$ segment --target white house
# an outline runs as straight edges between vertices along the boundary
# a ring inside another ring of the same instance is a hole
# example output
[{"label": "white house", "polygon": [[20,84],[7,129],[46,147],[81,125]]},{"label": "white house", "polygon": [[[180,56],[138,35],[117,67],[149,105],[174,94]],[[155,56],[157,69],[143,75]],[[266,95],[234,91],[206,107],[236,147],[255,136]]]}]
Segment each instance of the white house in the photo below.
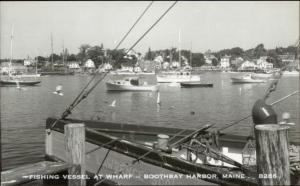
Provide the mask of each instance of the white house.
[{"label": "white house", "polygon": [[29,66],[36,63],[34,62],[36,61],[29,59],[25,59],[24,62],[24,66]]},{"label": "white house", "polygon": [[163,61],[163,57],[160,55],[156,57],[155,57],[154,61],[156,65],[157,66],[155,67],[160,69],[162,66]]},{"label": "white house", "polygon": [[242,64],[240,67],[240,69],[244,70],[247,69],[256,69],[257,67],[257,65],[253,62],[251,62],[247,60],[248,61],[246,61],[243,63]]},{"label": "white house", "polygon": [[180,63],[176,61],[174,61],[171,63],[171,67],[174,68],[179,68],[180,67]]},{"label": "white house", "polygon": [[69,62],[67,66],[68,66],[69,69],[80,69],[79,63],[77,62]]},{"label": "white house", "polygon": [[28,70],[27,69],[24,65],[17,63],[13,63],[12,62],[11,67],[9,62],[2,62],[0,68],[0,73],[3,74],[7,74],[11,73],[12,74],[17,74],[24,73]]},{"label": "white house", "polygon": [[230,60],[231,56],[229,56],[225,55],[225,56],[221,58],[220,65],[221,68],[226,69],[230,67]]},{"label": "white house", "polygon": [[89,59],[85,62],[84,67],[87,68],[95,68],[95,66],[94,62],[90,59]]},{"label": "white house", "polygon": [[267,56],[263,56],[258,59],[256,64],[258,68],[263,69],[271,69],[273,68],[273,64],[268,62],[267,61],[268,56],[267,58]]}]

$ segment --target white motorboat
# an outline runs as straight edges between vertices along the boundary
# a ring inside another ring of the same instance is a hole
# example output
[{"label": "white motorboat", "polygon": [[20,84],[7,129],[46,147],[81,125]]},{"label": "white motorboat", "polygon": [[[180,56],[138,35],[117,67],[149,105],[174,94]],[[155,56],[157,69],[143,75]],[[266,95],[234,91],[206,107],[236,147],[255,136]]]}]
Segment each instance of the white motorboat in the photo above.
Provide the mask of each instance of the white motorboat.
[{"label": "white motorboat", "polygon": [[252,77],[252,75],[251,74],[247,74],[247,75],[240,77],[236,77],[232,78],[231,77],[232,83],[264,83],[267,81],[263,79],[259,79]]},{"label": "white motorboat", "polygon": [[282,75],[285,76],[299,76],[299,71],[293,70],[295,71],[284,71]]},{"label": "white motorboat", "polygon": [[22,74],[21,75],[17,75],[15,76],[22,78],[20,77],[32,78],[39,77],[42,75],[40,74]]},{"label": "white motorboat", "polygon": [[145,82],[142,84],[140,83],[138,78],[124,78],[126,79],[110,81],[106,82],[106,84],[107,90],[112,91],[157,91],[158,89],[158,85],[149,85]]},{"label": "white motorboat", "polygon": [[173,71],[169,72],[164,72],[158,75],[157,76],[157,82],[160,83],[178,83],[185,82],[196,81],[200,81],[200,76],[198,75],[192,75],[190,71]]},{"label": "white motorboat", "polygon": [[252,77],[255,78],[271,78],[275,75],[272,73],[252,73]]}]

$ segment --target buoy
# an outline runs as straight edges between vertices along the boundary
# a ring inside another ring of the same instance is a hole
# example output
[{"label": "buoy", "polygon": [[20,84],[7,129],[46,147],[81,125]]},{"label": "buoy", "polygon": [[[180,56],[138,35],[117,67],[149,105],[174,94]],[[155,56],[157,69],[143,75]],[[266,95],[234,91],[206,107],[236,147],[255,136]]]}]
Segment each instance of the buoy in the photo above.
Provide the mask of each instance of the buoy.
[{"label": "buoy", "polygon": [[161,105],[160,96],[160,92],[157,92],[157,104],[160,105]]},{"label": "buoy", "polygon": [[190,112],[191,115],[195,115],[195,112],[193,111]]}]

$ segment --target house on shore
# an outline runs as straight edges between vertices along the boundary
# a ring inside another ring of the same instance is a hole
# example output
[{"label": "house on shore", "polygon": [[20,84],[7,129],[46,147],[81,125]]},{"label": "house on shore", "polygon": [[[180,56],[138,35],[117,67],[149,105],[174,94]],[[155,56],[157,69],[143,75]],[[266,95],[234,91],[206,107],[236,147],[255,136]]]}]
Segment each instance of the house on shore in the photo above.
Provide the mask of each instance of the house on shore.
[{"label": "house on shore", "polygon": [[226,55],[222,57],[220,63],[220,68],[223,69],[229,69],[230,67],[230,62],[231,56]]},{"label": "house on shore", "polygon": [[259,58],[259,60],[258,58],[256,62],[257,68],[264,70],[268,70],[273,69],[273,64],[268,62],[268,60],[267,62],[268,56],[263,56]]},{"label": "house on shore", "polygon": [[241,66],[237,69],[240,70],[256,70],[258,68],[256,64],[254,63],[256,62],[246,60],[246,61],[241,64]]},{"label": "house on shore", "polygon": [[2,75],[8,75],[9,73],[14,74],[22,74],[27,72],[27,67],[20,63],[13,63],[12,62],[11,67],[9,62],[2,62],[0,66],[0,71]]}]

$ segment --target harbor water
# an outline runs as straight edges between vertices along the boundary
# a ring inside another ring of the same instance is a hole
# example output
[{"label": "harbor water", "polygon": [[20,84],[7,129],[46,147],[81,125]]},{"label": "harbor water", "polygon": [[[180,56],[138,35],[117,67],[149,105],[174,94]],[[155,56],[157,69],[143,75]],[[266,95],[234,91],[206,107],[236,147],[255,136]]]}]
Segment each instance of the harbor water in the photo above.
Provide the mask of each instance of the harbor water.
[{"label": "harbor water", "polygon": [[[197,129],[206,124],[215,124],[214,128],[219,129],[246,116],[250,115],[252,107],[256,100],[262,98],[271,81],[259,84],[232,84],[229,78],[238,74],[234,74],[217,72],[209,72],[201,74],[201,81],[208,83],[214,83],[213,88],[181,88],[176,84],[160,84],[160,96],[161,106],[157,105],[157,92],[107,92],[105,85],[105,81],[102,81],[87,98],[80,103],[73,111],[69,118],[94,120],[129,123],[145,125]],[[41,77],[42,83],[38,86],[26,87],[26,90],[20,90],[15,87],[1,87],[1,134],[2,156],[2,168],[5,170],[16,167],[20,165],[41,161],[44,157],[45,124],[46,118],[52,116],[59,117],[66,108],[76,97],[92,76],[84,76],[77,75],[73,76],[55,76]],[[275,105],[274,108],[278,115],[278,120],[280,121],[282,112],[289,112],[291,115],[291,120],[296,125],[291,127],[289,135],[291,141],[300,141],[299,100],[299,94],[297,94]],[[275,92],[273,92],[266,102],[269,104],[299,89],[299,77],[282,77]],[[251,116],[247,119],[220,132],[240,135],[250,135],[253,126]],[[59,84],[63,86],[64,97],[53,93],[55,88]],[[144,80],[150,82],[155,82],[155,77],[146,75]],[[115,107],[108,106],[115,100],[116,103]]]}]

